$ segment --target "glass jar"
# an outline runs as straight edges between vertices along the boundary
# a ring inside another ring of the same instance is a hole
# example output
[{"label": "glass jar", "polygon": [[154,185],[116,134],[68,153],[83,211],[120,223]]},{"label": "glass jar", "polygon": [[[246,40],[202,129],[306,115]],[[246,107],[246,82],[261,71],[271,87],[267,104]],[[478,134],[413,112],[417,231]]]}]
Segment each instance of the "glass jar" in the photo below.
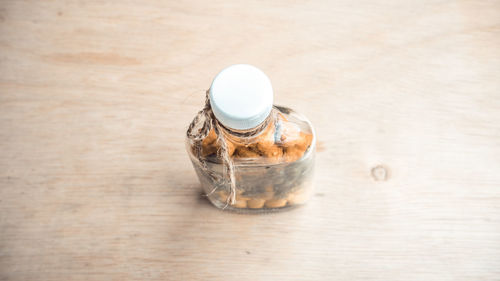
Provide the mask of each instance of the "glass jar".
[{"label": "glass jar", "polygon": [[189,130],[186,142],[187,150],[203,189],[209,200],[218,208],[241,211],[256,212],[280,210],[304,204],[311,194],[316,140],[314,129],[311,124],[305,117],[286,107],[272,106],[273,94],[270,82],[263,72],[250,65],[233,65],[223,70],[214,80],[210,89],[206,107],[203,113],[206,120],[202,122],[196,117],[189,129],[202,135],[198,138],[192,138]]}]

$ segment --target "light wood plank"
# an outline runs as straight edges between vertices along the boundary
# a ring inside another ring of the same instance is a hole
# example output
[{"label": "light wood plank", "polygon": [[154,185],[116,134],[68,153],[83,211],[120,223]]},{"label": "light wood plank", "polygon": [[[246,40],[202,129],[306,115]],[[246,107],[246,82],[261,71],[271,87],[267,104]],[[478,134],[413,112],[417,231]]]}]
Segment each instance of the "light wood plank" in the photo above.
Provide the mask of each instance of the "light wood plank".
[{"label": "light wood plank", "polygon": [[[498,280],[500,275],[500,1],[208,1],[189,0],[185,1],[1,1],[0,12],[0,280]],[[277,103],[297,109],[310,118],[317,130],[319,141],[315,195],[308,206],[285,213],[255,216],[221,212],[204,200],[184,147],[185,128],[203,104],[204,92],[217,72],[228,65],[243,62],[258,66],[272,78]],[[376,177],[386,171],[386,178]]]}]

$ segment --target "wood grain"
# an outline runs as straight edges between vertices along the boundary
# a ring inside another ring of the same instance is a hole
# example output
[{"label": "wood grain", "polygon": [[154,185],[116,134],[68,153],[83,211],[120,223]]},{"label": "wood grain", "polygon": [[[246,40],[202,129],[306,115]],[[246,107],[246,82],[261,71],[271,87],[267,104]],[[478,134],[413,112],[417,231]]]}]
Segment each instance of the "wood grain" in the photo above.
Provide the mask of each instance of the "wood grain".
[{"label": "wood grain", "polygon": [[[500,280],[500,1],[209,1],[188,0],[184,1],[1,1],[0,11],[0,280]],[[314,123],[319,139],[315,196],[306,207],[284,213],[255,216],[220,212],[200,196],[199,184],[183,146],[186,127],[202,105],[204,92],[217,72],[233,63],[250,63],[264,70],[273,81],[276,102],[297,109]]]}]

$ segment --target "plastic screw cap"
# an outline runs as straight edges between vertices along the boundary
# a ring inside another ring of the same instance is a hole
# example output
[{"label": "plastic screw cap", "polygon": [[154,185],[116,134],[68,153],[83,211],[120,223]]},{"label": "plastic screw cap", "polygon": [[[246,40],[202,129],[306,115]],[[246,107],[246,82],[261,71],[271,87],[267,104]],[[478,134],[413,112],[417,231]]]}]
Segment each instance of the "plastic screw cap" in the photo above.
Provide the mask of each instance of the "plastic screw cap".
[{"label": "plastic screw cap", "polygon": [[228,67],[222,70],[214,79],[209,91],[210,102],[214,115],[223,125],[232,129],[241,130],[247,130],[255,127],[262,123],[270,113],[273,105],[273,90],[270,80],[264,72],[254,66],[246,64],[236,64]]}]

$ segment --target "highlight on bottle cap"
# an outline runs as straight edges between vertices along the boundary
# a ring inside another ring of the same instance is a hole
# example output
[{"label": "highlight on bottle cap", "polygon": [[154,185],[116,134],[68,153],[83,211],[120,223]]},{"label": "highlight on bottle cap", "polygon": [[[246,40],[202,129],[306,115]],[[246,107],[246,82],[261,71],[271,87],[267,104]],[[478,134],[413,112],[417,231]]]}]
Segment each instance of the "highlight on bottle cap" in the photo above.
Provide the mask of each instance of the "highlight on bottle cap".
[{"label": "highlight on bottle cap", "polygon": [[236,64],[223,69],[214,79],[209,91],[210,102],[214,115],[223,125],[232,129],[241,130],[247,130],[255,127],[262,123],[267,117],[272,109],[273,101],[273,90],[270,80],[264,72],[254,66],[246,64]]}]

